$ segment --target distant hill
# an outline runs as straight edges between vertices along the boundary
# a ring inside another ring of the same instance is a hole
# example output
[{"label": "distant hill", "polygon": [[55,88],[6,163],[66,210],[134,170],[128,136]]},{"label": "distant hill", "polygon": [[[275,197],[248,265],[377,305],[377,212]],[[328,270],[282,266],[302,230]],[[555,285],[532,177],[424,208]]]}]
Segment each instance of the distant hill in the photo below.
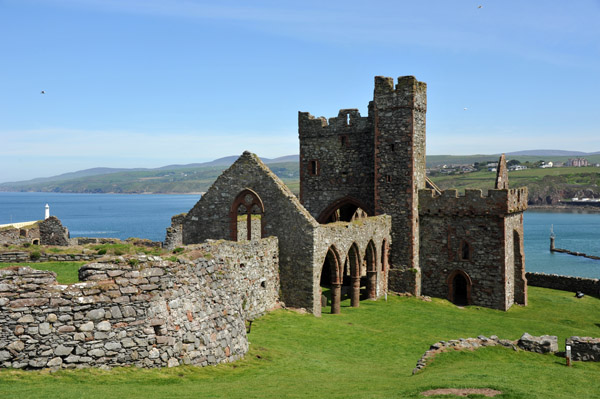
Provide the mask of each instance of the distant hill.
[{"label": "distant hill", "polygon": [[[142,168],[128,169],[106,168],[95,168],[43,178],[39,178],[26,181],[4,183],[0,184],[0,191],[41,192],[88,193],[194,193],[206,191],[222,171],[229,167],[239,156],[230,156],[208,162],[183,165],[169,165],[157,168]],[[268,163],[274,173],[287,183],[292,190],[297,190],[299,178],[298,164],[299,160],[298,155],[290,155],[273,159],[263,158],[263,162]]]}]

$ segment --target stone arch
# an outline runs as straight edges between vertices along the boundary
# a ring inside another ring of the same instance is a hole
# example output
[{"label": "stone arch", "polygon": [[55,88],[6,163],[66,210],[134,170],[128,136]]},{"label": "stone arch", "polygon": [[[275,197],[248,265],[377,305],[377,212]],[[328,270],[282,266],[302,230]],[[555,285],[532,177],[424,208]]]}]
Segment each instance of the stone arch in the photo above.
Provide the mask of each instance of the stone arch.
[{"label": "stone arch", "polygon": [[342,265],[338,251],[334,244],[329,248],[325,257],[323,265],[321,269],[320,282],[321,287],[329,285],[331,288],[331,314],[340,314],[341,291],[342,281]]},{"label": "stone arch", "polygon": [[236,197],[233,202],[230,212],[230,222],[231,240],[238,241],[238,221],[239,211],[243,211],[242,215],[246,215],[246,223],[247,239],[252,240],[252,215],[260,215],[260,238],[264,237],[264,227],[265,223],[264,216],[264,205],[259,195],[251,189],[243,189]]},{"label": "stone arch", "polygon": [[324,210],[321,213],[317,220],[319,223],[323,224],[340,221],[344,221],[348,222],[360,218],[368,216],[372,216],[372,213],[368,207],[360,201],[350,196],[346,196],[335,201]]},{"label": "stone arch", "polygon": [[447,279],[448,291],[448,299],[454,304],[462,306],[472,304],[471,292],[472,288],[472,281],[469,275],[464,271],[460,269],[457,269],[450,273]]},{"label": "stone arch", "polygon": [[377,253],[375,245],[373,241],[374,240],[370,240],[367,245],[365,252],[364,262],[366,270],[366,295],[367,299],[375,300],[377,297]]},{"label": "stone arch", "polygon": [[348,251],[347,258],[347,263],[349,267],[351,284],[351,307],[359,307],[360,297],[361,263],[360,251],[356,243],[353,243]]}]

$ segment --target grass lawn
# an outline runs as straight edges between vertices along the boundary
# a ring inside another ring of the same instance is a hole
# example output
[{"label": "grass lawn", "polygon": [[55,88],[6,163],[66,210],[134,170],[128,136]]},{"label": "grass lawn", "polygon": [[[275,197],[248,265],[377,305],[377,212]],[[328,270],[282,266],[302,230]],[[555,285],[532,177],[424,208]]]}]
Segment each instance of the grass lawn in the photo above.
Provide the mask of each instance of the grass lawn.
[{"label": "grass lawn", "polygon": [[81,266],[90,262],[83,261],[78,262],[51,262],[29,263],[28,262],[11,264],[0,264],[0,269],[2,268],[20,266],[20,267],[27,266],[39,270],[47,270],[55,272],[57,275],[57,282],[63,284],[69,284],[78,282],[78,271]]},{"label": "grass lawn", "polygon": [[358,309],[349,308],[349,300],[342,302],[342,315],[325,314],[320,318],[283,310],[273,312],[255,321],[250,335],[251,349],[244,360],[231,364],[205,368],[185,367],[150,370],[123,368],[106,371],[91,369],[58,372],[36,371],[0,370],[0,398],[102,398],[121,397],[162,398],[166,397],[193,398],[419,398],[422,391],[438,388],[492,388],[503,392],[498,398],[600,398],[600,363],[576,363],[568,369],[563,358],[496,347],[487,348],[472,352],[453,352],[440,355],[426,368],[416,375],[411,375],[416,362],[432,343],[445,340],[495,334],[501,338],[518,339],[522,333],[558,335],[561,349],[567,336],[600,336],[600,300],[590,297],[576,300],[571,293],[531,287],[528,307],[515,306],[507,312],[474,307],[459,308],[442,299],[426,302],[416,298],[390,296],[387,301],[363,301]]}]

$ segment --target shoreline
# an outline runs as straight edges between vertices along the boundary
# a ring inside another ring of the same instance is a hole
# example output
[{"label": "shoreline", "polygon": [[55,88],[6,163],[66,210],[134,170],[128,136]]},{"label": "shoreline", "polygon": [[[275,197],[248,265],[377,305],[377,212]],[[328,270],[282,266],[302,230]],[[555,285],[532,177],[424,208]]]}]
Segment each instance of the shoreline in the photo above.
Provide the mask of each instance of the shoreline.
[{"label": "shoreline", "polygon": [[600,213],[600,207],[596,206],[576,205],[566,205],[563,204],[559,205],[528,205],[527,210],[536,211],[546,211],[550,212],[552,211],[561,212],[584,213]]}]

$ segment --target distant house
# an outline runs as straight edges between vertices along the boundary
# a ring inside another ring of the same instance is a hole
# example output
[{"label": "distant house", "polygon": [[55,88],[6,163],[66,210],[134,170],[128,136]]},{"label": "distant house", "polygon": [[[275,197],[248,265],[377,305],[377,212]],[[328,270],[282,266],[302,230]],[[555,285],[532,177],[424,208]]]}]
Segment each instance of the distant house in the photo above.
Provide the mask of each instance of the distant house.
[{"label": "distant house", "polygon": [[508,170],[512,171],[523,170],[527,169],[527,166],[521,165],[514,165],[508,168],[510,169]]},{"label": "distant house", "polygon": [[569,159],[567,163],[567,166],[574,167],[587,167],[589,164],[588,160],[584,158],[575,158],[573,159]]}]

